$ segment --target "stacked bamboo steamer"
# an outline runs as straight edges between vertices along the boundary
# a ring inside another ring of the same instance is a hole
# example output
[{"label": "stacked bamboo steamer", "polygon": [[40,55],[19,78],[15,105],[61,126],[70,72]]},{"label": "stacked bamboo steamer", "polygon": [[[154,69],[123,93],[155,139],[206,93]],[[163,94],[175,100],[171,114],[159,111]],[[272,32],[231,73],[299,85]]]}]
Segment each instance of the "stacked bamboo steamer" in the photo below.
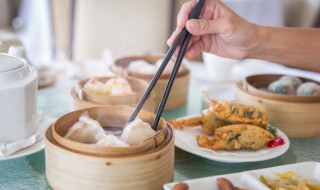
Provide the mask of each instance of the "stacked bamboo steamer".
[{"label": "stacked bamboo steamer", "polygon": [[[267,74],[262,74],[260,75],[256,75],[250,76],[237,83],[237,90],[236,95],[239,102],[265,108],[269,118],[269,122],[274,124],[274,126],[282,130],[287,136],[295,138],[303,138],[320,137],[320,96],[298,96],[277,94],[264,91],[259,89],[266,87],[275,80],[279,79],[283,75]],[[299,77],[302,81],[306,82],[311,81],[319,84],[319,82],[308,79],[307,78]]]},{"label": "stacked bamboo steamer", "polygon": [[[125,105],[135,107],[139,101],[148,85],[148,83],[141,79],[136,78],[132,77],[124,77],[129,83],[134,93],[134,94],[130,95],[116,96],[111,96],[98,94],[91,92],[87,92],[83,90],[84,85],[89,79],[84,80],[79,82],[76,86],[72,88],[70,95],[70,111],[81,109],[99,106],[104,105]],[[143,107],[143,109],[149,111],[154,112],[156,107],[155,99],[157,94],[151,93]],[[114,77],[100,77],[98,81],[105,82]]]},{"label": "stacked bamboo steamer", "polygon": [[[175,80],[168,99],[165,108],[167,110],[178,108],[186,104],[188,97],[188,89],[189,85],[190,73],[187,67],[182,63],[177,75],[176,76]],[[114,66],[111,67],[111,70],[116,73],[124,74],[133,77],[135,77],[146,80],[149,83],[155,74],[149,74],[131,71],[127,69],[132,61],[142,60],[147,62],[151,64],[155,64],[159,60],[165,57],[158,55],[146,55],[144,56],[133,56],[123,57],[116,60]],[[157,95],[155,99],[156,105],[160,105],[159,104],[162,98],[162,94],[164,93],[171,72],[169,73],[163,73],[158,81],[155,86],[154,89]]]},{"label": "stacked bamboo steamer", "polygon": [[[104,106],[98,107],[90,108],[69,113],[61,117],[46,131],[45,140],[46,175],[50,186],[54,189],[104,189],[108,190],[115,189],[135,189],[139,190],[148,189],[162,189],[163,184],[170,182],[173,178],[174,166],[174,141],[172,128],[162,119],[160,120],[157,131],[155,136],[143,142],[141,145],[123,148],[111,147],[98,147],[91,145],[81,143],[77,143],[63,138],[68,129],[75,123],[83,112],[87,111],[91,118],[98,120],[102,126],[123,126],[126,121],[132,112],[133,108],[122,106]],[[155,115],[142,109],[138,117],[151,124]]]}]

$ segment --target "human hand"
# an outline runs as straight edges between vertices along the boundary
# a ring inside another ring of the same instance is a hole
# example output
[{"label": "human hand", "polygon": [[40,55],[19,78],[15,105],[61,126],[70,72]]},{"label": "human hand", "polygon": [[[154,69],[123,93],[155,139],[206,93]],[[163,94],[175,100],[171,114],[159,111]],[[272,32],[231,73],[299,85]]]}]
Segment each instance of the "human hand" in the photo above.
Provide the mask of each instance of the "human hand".
[{"label": "human hand", "polygon": [[[221,56],[236,59],[242,59],[247,58],[257,45],[257,32],[258,28],[255,24],[250,23],[243,19],[227,7],[219,0],[206,0],[201,13],[198,19],[188,20],[188,16],[194,7],[197,1],[196,0],[192,0],[183,4],[183,5],[178,15],[177,22],[177,27],[167,42],[170,47],[171,47],[174,41],[180,32],[184,27],[193,35],[189,44],[185,57],[190,59],[201,53],[203,51]],[[180,46],[179,46],[174,55],[177,56]]]}]

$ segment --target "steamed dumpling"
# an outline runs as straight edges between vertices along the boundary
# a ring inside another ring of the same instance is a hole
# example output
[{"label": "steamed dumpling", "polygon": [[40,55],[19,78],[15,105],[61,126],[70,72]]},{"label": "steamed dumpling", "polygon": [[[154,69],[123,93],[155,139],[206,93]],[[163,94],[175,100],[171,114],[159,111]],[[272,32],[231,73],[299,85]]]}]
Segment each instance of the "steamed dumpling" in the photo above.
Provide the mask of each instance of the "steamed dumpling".
[{"label": "steamed dumpling", "polygon": [[122,141],[127,143],[132,146],[138,145],[142,142],[149,138],[154,136],[156,133],[157,132],[153,130],[149,124],[145,122],[138,118],[132,122],[124,129],[120,138]]},{"label": "steamed dumpling", "polygon": [[96,144],[96,145],[104,147],[126,147],[130,146],[126,143],[122,141],[117,137],[113,135],[106,135],[102,137],[101,137],[97,143]]},{"label": "steamed dumpling", "polygon": [[79,142],[86,143],[96,143],[98,140],[99,134],[104,134],[104,130],[103,129],[98,122],[92,119],[86,113],[80,116],[78,123],[77,121],[68,131],[64,137],[67,139]]},{"label": "steamed dumpling", "polygon": [[110,95],[116,96],[117,95],[128,95],[133,94],[133,91],[130,84],[127,80],[123,78],[117,77],[118,78],[113,78],[109,80],[105,83],[105,85],[109,90],[110,88]]},{"label": "steamed dumpling", "polygon": [[131,71],[137,72],[143,74],[154,74],[156,72],[157,68],[153,65],[143,60],[138,60],[130,62],[129,67],[128,65],[128,70]]},{"label": "steamed dumpling", "polygon": [[130,146],[126,143],[122,141],[117,137],[113,135],[106,135],[105,132],[98,121],[91,119],[88,115],[88,113],[83,113],[79,119],[79,121],[72,126],[64,137],[70,140],[71,140],[83,143],[96,144],[94,145],[105,147],[127,147]]},{"label": "steamed dumpling", "polygon": [[304,83],[298,87],[297,91],[297,95],[300,96],[318,96],[316,95],[320,96],[320,86],[317,84],[313,82],[306,82]]},{"label": "steamed dumpling", "polygon": [[289,81],[284,81],[279,80],[272,82],[268,87],[268,91],[271,92],[279,94],[292,95],[294,95],[296,91],[295,86]]},{"label": "steamed dumpling", "polygon": [[300,85],[303,83],[301,79],[297,77],[291,76],[282,76],[282,77],[275,81],[270,84],[269,83],[268,90],[270,92],[277,93],[279,94],[294,95],[296,94],[296,91],[299,85]]},{"label": "steamed dumpling", "polygon": [[290,83],[296,90],[298,87],[299,86],[303,83],[301,79],[297,77],[293,76],[282,76],[279,80],[281,81]]},{"label": "steamed dumpling", "polygon": [[[171,73],[175,64],[176,63],[172,60],[170,60],[164,70],[164,73]],[[161,65],[164,59],[160,59],[158,60],[157,60],[155,64],[157,68],[158,69]]]},{"label": "steamed dumpling", "polygon": [[110,88],[109,88],[102,82],[98,80],[98,77],[94,77],[92,78],[88,81],[85,83],[84,88],[85,91],[94,92],[100,94],[109,94],[110,92]]}]

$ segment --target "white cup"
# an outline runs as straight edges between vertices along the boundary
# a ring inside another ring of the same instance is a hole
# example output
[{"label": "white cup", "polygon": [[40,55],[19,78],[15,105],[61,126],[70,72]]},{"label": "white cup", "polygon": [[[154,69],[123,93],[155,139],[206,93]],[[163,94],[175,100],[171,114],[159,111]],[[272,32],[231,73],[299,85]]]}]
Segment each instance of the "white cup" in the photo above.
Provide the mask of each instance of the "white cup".
[{"label": "white cup", "polygon": [[226,81],[230,80],[230,74],[235,63],[236,63],[240,60],[226,58],[217,56],[213,54],[208,54],[210,53],[203,52],[203,60],[207,71],[209,75],[208,78],[213,80],[216,81]]}]

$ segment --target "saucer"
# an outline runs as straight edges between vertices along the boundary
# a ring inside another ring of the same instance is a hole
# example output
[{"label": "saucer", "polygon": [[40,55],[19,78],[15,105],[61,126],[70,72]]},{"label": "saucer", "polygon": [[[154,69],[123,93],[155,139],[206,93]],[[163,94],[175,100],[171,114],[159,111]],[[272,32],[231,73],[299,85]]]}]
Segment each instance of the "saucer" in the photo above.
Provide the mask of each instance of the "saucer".
[{"label": "saucer", "polygon": [[27,156],[40,151],[44,149],[45,146],[43,138],[41,138],[34,144],[30,146],[20,150],[16,152],[9,156],[5,157],[0,157],[0,161],[8,160],[17,158]]},{"label": "saucer", "polygon": [[[35,153],[44,149],[44,137],[43,139],[46,129],[57,119],[41,113],[37,113],[37,122],[38,128],[36,132],[31,136],[25,139],[22,139],[17,141],[4,144],[5,148],[1,150],[5,156],[0,157],[0,161],[12,159],[20,157],[29,155]],[[9,148],[9,150],[7,146],[11,147]],[[29,144],[34,143],[31,145]],[[26,148],[21,148],[24,147]]]}]

